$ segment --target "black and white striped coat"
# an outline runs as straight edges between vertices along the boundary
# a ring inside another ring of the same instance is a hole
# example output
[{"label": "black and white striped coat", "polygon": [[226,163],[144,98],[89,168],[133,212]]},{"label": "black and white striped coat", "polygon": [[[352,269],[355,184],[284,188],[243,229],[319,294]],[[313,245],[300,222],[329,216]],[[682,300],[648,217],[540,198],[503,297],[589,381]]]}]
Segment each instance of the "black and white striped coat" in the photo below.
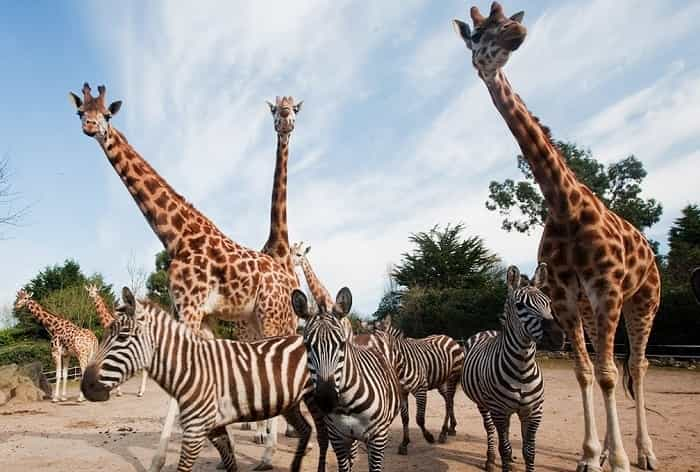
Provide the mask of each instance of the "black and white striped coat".
[{"label": "black and white striped coat", "polygon": [[537,269],[532,286],[520,286],[520,274],[515,266],[509,267],[507,273],[508,294],[504,308],[502,332],[492,331],[478,333],[466,341],[462,386],[468,397],[475,402],[483,418],[488,443],[486,469],[493,470],[495,462],[496,431],[498,431],[499,451],[504,471],[510,470],[512,459],[512,450],[508,435],[511,414],[517,414],[521,422],[523,434],[523,454],[528,472],[534,471],[535,447],[535,435],[542,418],[542,410],[544,399],[544,387],[542,375],[535,359],[536,345],[544,336],[544,325],[552,319],[550,300],[539,288],[546,282],[546,266],[542,263]]},{"label": "black and white striped coat", "polygon": [[261,420],[283,415],[300,434],[291,470],[298,471],[309,440],[311,428],[299,411],[300,401],[310,392],[311,386],[308,373],[306,351],[301,336],[278,337],[247,343],[219,339],[206,340],[194,334],[186,325],[175,320],[168,314],[155,306],[135,301],[130,291],[124,288],[125,307],[104,338],[97,355],[84,374],[81,389],[90,401],[106,401],[109,397],[109,391],[130,378],[137,370],[145,368],[153,379],[178,402],[183,435],[178,471],[190,471],[206,440],[210,440],[218,450],[227,471],[236,470],[233,448],[224,427],[229,423]]},{"label": "black and white striped coat", "polygon": [[[352,337],[343,326],[341,320],[350,310],[352,299],[349,289],[343,288],[338,294],[332,312],[325,311],[310,315],[306,296],[297,289],[292,294],[292,305],[296,314],[305,320],[304,337],[315,403],[325,415],[324,422],[337,458],[339,472],[349,472],[353,464],[356,440],[367,444],[369,472],[379,472],[383,470],[384,453],[387,444],[390,425],[398,413],[400,405],[400,390],[399,383],[387,351],[383,353],[373,347],[358,346],[351,341]],[[319,434],[321,460],[325,457],[325,447]]]},{"label": "black and white striped coat", "polygon": [[389,316],[375,326],[375,331],[385,332],[388,337],[390,349],[395,357],[394,365],[402,388],[401,397],[401,413],[403,428],[403,439],[399,447],[399,454],[406,454],[409,441],[409,426],[408,393],[414,394],[417,406],[416,421],[428,443],[434,443],[434,437],[425,427],[425,416],[427,401],[427,392],[437,388],[445,402],[445,412],[443,424],[438,442],[444,443],[448,435],[456,435],[456,419],[454,413],[454,396],[461,377],[464,358],[464,351],[457,341],[446,335],[435,335],[419,339],[407,338],[403,332],[391,324],[391,317]]}]

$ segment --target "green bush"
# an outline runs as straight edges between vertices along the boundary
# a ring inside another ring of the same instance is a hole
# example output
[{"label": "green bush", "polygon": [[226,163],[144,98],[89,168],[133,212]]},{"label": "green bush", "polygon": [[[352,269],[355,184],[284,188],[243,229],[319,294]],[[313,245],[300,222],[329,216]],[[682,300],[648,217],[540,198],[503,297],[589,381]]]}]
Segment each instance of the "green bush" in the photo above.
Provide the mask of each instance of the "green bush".
[{"label": "green bush", "polygon": [[[38,361],[41,361],[45,370],[53,370],[54,366],[50,351],[50,346],[48,342],[44,341],[22,341],[15,342],[10,345],[0,345],[0,365],[10,364],[14,363],[19,365]],[[7,332],[9,330],[4,330],[3,333]]]}]

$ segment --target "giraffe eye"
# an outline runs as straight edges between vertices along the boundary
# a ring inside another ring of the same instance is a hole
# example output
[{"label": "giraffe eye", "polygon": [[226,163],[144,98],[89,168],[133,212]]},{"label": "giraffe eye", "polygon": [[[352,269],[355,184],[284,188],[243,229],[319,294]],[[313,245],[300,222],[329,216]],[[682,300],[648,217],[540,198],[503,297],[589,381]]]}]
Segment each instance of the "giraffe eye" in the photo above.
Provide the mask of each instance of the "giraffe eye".
[{"label": "giraffe eye", "polygon": [[480,41],[482,34],[482,32],[478,31],[474,33],[471,38],[471,41],[477,43]]},{"label": "giraffe eye", "polygon": [[82,118],[84,114],[84,111],[78,110],[76,113],[78,116]]}]

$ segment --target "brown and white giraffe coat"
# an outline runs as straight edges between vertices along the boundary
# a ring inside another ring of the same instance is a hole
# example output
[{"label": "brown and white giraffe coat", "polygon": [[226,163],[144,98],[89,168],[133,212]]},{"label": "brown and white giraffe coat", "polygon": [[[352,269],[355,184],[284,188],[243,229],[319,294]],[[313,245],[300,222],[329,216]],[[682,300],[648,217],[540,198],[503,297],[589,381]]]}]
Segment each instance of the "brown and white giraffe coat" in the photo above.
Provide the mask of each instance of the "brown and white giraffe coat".
[{"label": "brown and white giraffe coat", "polygon": [[584,324],[597,352],[595,375],[605,398],[607,418],[606,446],[609,450],[610,465],[614,472],[629,470],[629,461],[622,445],[614,393],[617,376],[613,355],[614,334],[622,313],[625,320],[631,346],[629,365],[637,409],[637,441],[639,465],[644,468],[656,469],[657,463],[646,426],[643,381],[647,365],[644,353],[654,317],[659,304],[660,280],[653,252],[644,235],[625,220],[607,208],[591,190],[578,180],[550,138],[548,129],[542,126],[512,89],[502,70],[510,55],[525,40],[526,30],[522,23],[523,11],[507,18],[499,4],[494,2],[488,17],[484,17],[475,6],[471,10],[474,32],[464,22],[454,20],[455,29],[472,53],[472,63],[487,87],[493,102],[516,139],[544,196],[548,211],[539,251],[539,261],[547,263],[550,270],[549,289],[558,320],[571,339],[575,357],[575,369],[583,397],[585,428],[583,455],[577,470],[600,470],[601,449],[596,430],[592,406],[593,365],[585,349]]},{"label": "brown and white giraffe coat", "polygon": [[[57,402],[66,400],[67,379],[68,367],[71,355],[77,358],[82,372],[84,372],[89,362],[97,351],[98,342],[94,333],[88,329],[79,327],[70,321],[47,310],[31,298],[31,294],[23,290],[19,290],[15,304],[16,309],[26,308],[44,327],[49,333],[51,337],[51,352],[56,370],[56,383],[52,401]],[[81,391],[78,401],[83,401],[84,397]],[[63,382],[62,396],[60,393],[61,382]]]}]

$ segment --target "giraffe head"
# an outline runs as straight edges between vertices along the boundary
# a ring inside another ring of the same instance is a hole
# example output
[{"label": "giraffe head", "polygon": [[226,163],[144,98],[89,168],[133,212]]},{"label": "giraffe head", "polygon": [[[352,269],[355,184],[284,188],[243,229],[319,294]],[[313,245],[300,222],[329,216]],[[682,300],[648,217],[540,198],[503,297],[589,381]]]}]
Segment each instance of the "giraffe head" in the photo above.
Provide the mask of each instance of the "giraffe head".
[{"label": "giraffe head", "polygon": [[81,120],[83,132],[90,137],[94,137],[99,140],[106,138],[110,128],[109,120],[119,112],[122,102],[118,101],[113,102],[107,107],[105,103],[106,88],[103,84],[98,87],[98,96],[93,97],[91,93],[91,89],[88,83],[84,83],[82,91],[83,99],[70,91],[69,96],[70,101],[74,105]]},{"label": "giraffe head", "polygon": [[17,294],[17,296],[15,304],[15,309],[19,309],[27,305],[27,304],[32,298],[32,294],[24,289],[20,289]]},{"label": "giraffe head", "polygon": [[510,17],[506,17],[501,6],[498,2],[493,2],[488,17],[484,17],[477,7],[473,6],[470,11],[471,18],[473,22],[474,29],[472,32],[466,23],[457,19],[453,20],[453,25],[457,33],[464,41],[467,47],[472,53],[472,62],[482,78],[487,79],[493,78],[499,69],[507,63],[511,52],[515,51],[523,42],[526,36],[526,28],[521,24],[524,14],[523,10]]},{"label": "giraffe head", "polygon": [[294,130],[295,124],[296,114],[300,111],[303,101],[301,101],[295,104],[294,100],[291,96],[287,97],[281,97],[277,96],[274,104],[267,101],[274,119],[274,126],[277,133],[281,135],[288,135]]},{"label": "giraffe head", "polygon": [[292,257],[293,261],[295,267],[301,267],[306,256],[309,252],[312,247],[308,246],[304,249],[304,242],[299,242],[292,245],[291,250]]},{"label": "giraffe head", "polygon": [[99,293],[99,289],[96,284],[88,284],[84,286],[86,290],[87,291],[89,296],[93,298],[97,297]]}]

